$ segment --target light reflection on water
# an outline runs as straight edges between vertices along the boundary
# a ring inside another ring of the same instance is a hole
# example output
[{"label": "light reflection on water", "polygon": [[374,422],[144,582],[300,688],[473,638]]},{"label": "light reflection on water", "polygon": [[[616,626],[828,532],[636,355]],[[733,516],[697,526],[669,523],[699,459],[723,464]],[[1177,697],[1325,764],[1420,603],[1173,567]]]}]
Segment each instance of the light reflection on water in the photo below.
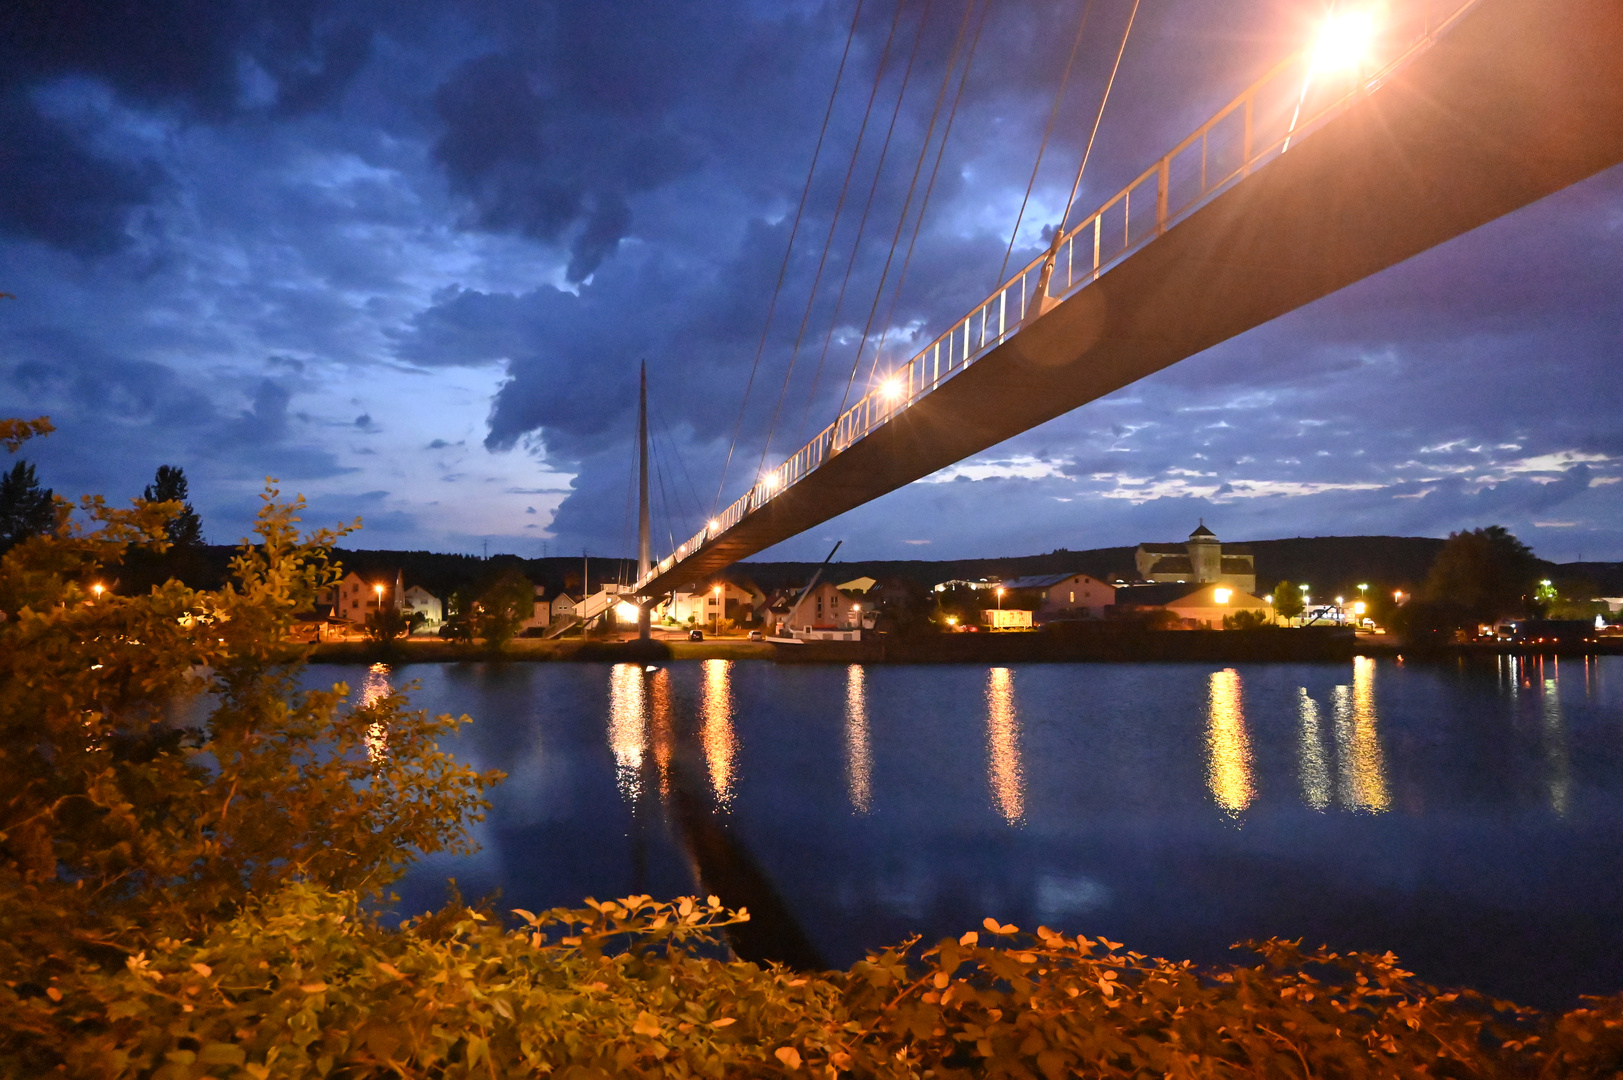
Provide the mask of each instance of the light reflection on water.
[{"label": "light reflection on water", "polygon": [[849,797],[853,811],[860,815],[868,814],[872,807],[871,773],[872,761],[866,693],[865,668],[859,664],[850,664],[846,670],[845,731],[846,767]]},{"label": "light reflection on water", "polygon": [[726,810],[732,799],[737,741],[733,723],[731,686],[732,660],[710,659],[702,662],[701,739],[711,787],[717,806]]},{"label": "light reflection on water", "polygon": [[608,727],[609,742],[615,759],[616,785],[623,799],[635,805],[642,794],[642,767],[647,735],[647,720],[642,667],[637,664],[615,664],[611,670]]},{"label": "light reflection on water", "polygon": [[1208,698],[1208,785],[1217,804],[1228,814],[1237,815],[1249,806],[1256,794],[1253,778],[1253,758],[1241,700],[1241,677],[1236,670],[1230,668],[1211,674]]},{"label": "light reflection on water", "polygon": [[1356,657],[1354,663],[1352,686],[1336,686],[1334,693],[1337,746],[1340,769],[1340,802],[1345,808],[1382,812],[1389,809],[1390,803],[1385,772],[1385,761],[1378,735],[1374,691],[1376,663],[1372,658]]},{"label": "light reflection on water", "polygon": [[1571,765],[1566,742],[1558,679],[1546,678],[1543,683],[1542,738],[1548,776],[1549,805],[1557,815],[1565,817],[1569,810]]},{"label": "light reflection on water", "polygon": [[[391,690],[389,679],[391,668],[387,663],[378,662],[371,665],[362,689],[361,703],[362,707],[372,706],[387,696]],[[375,722],[369,726],[364,738],[369,760],[377,762],[387,754],[388,734],[383,724]]]},{"label": "light reflection on water", "polygon": [[1313,809],[1322,810],[1329,806],[1331,799],[1330,761],[1326,751],[1318,706],[1306,688],[1298,689],[1299,726],[1298,749],[1301,794],[1304,802]]},{"label": "light reflection on water", "polygon": [[1007,668],[994,666],[989,673],[986,695],[988,706],[987,716],[989,768],[989,781],[996,804],[1005,821],[1014,824],[1021,821],[1025,814],[1023,779],[1019,746],[1020,726],[1015,703],[1013,672]]},{"label": "light reflection on water", "polygon": [[[449,873],[477,894],[496,889],[531,910],[612,894],[682,895],[695,889],[683,831],[712,804],[719,810],[705,841],[753,860],[832,962],[845,963],[911,933],[958,934],[987,917],[1109,936],[1157,953],[1222,963],[1234,941],[1277,934],[1348,948],[1393,949],[1428,981],[1473,983],[1504,997],[1615,991],[1623,960],[1623,657],[1559,665],[1509,659],[1472,666],[1379,662],[1291,665],[781,665],[719,661],[641,665],[418,665],[409,672],[425,685],[414,704],[476,719],[443,747],[474,766],[510,772],[479,835],[486,852],[465,862],[422,864],[402,886],[413,911],[439,903]],[[314,684],[348,678],[357,701],[406,673],[369,671],[313,668]]]}]

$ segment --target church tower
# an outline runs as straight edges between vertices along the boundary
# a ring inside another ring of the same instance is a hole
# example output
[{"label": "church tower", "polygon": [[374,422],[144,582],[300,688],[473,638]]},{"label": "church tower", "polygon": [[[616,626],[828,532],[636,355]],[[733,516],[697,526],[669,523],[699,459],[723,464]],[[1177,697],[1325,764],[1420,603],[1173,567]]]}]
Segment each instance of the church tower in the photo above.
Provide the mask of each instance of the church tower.
[{"label": "church tower", "polygon": [[1187,548],[1195,582],[1203,584],[1217,582],[1222,576],[1222,559],[1221,546],[1215,534],[1204,526],[1203,519],[1195,531],[1189,535]]}]

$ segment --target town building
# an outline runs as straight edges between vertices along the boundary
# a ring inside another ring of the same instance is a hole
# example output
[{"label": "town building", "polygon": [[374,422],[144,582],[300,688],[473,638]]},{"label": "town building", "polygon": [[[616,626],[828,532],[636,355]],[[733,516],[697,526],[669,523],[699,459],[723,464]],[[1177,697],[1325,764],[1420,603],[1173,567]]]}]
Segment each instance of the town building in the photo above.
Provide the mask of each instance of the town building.
[{"label": "town building", "polygon": [[1016,604],[1023,607],[1028,597],[1033,609],[1033,618],[1036,623],[1073,619],[1099,619],[1105,617],[1105,609],[1115,603],[1116,588],[1085,573],[1027,576],[1004,581],[1003,586],[1007,594],[1018,594]]},{"label": "town building", "polygon": [[992,630],[1028,630],[1033,628],[1033,611],[1024,609],[1000,608],[988,608],[981,611],[981,621]]},{"label": "town building", "polygon": [[1246,594],[1254,594],[1256,586],[1254,556],[1242,546],[1230,545],[1227,553],[1216,536],[1202,521],[1184,544],[1140,544],[1134,556],[1139,577],[1145,581],[1170,584],[1212,584],[1224,586]]},{"label": "town building", "polygon": [[778,631],[802,638],[845,640],[859,640],[866,620],[873,614],[864,603],[861,594],[844,593],[832,583],[823,582],[806,592],[790,609]]},{"label": "town building", "polygon": [[1256,612],[1271,622],[1274,616],[1273,607],[1265,600],[1227,585],[1215,584],[1168,583],[1128,585],[1117,588],[1113,614],[1120,616],[1163,609],[1175,616],[1184,629],[1224,629],[1224,619],[1241,611]]},{"label": "town building", "polygon": [[386,602],[393,603],[393,588],[385,581],[369,582],[350,570],[333,588],[333,604],[332,615],[358,625],[364,624],[368,615],[378,610]]},{"label": "town building", "polygon": [[549,606],[551,621],[557,621],[567,617],[574,617],[577,601],[566,592],[561,592],[552,599]]},{"label": "town building", "polygon": [[735,625],[754,621],[758,607],[765,602],[765,595],[743,584],[724,580],[717,580],[704,584],[692,583],[677,589],[662,607],[659,617],[682,626],[717,628],[723,622],[731,621]]},{"label": "town building", "polygon": [[443,621],[443,605],[439,598],[435,596],[419,585],[413,585],[403,590],[400,595],[401,610],[409,616],[416,614],[423,617],[420,629],[426,631],[435,630]]},{"label": "town building", "polygon": [[520,624],[519,632],[542,629],[548,626],[552,619],[552,612],[550,603],[545,599],[545,588],[541,585],[533,585],[532,614]]}]

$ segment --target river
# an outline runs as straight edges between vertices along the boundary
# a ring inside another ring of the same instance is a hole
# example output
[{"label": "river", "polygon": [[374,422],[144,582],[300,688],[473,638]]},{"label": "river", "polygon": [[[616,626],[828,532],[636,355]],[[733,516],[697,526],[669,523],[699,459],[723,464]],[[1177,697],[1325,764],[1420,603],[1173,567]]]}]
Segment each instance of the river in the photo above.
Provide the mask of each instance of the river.
[{"label": "river", "polygon": [[347,681],[354,697],[414,681],[416,706],[475,718],[446,748],[475,766],[506,771],[473,856],[426,858],[398,886],[402,914],[437,906],[451,875],[470,898],[501,889],[501,907],[578,906],[582,897],[718,892],[757,916],[739,950],[805,964],[845,964],[916,931],[932,940],[978,926],[984,917],[1105,936],[1152,955],[1223,963],[1231,943],[1268,935],[1397,954],[1423,978],[1551,1007],[1623,989],[1623,658],[1509,658],[1435,666],[1360,658],[1349,664],[786,665],[712,660],[648,666],[549,663],[311,666],[308,685]]}]

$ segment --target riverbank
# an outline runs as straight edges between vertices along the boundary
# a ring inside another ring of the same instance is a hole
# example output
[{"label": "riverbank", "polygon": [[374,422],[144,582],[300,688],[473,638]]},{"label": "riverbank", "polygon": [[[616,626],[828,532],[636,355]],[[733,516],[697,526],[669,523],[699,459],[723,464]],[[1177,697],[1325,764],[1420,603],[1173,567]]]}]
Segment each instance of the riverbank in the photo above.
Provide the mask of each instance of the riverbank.
[{"label": "riverbank", "polygon": [[875,637],[859,642],[810,642],[787,644],[732,638],[709,638],[703,641],[657,640],[652,642],[515,639],[500,653],[479,646],[435,639],[410,639],[384,646],[374,642],[330,642],[315,646],[312,663],[422,663],[487,661],[540,662],[606,662],[722,659],[809,663],[937,664],[942,663],[1135,662],[1346,662],[1356,655],[1442,659],[1502,655],[1623,655],[1623,638],[1583,644],[1468,643],[1418,647],[1387,636],[1356,635],[1348,628],[1265,629],[1228,631],[1135,631],[1103,624],[1057,632],[930,635],[906,638]]},{"label": "riverbank", "polygon": [[784,663],[881,663],[914,664],[956,663],[1201,661],[1206,662],[1346,662],[1363,646],[1348,629],[1212,631],[1137,631],[1113,627],[1056,632],[931,635],[905,638],[874,637],[858,642],[821,641],[786,644],[719,637],[702,641],[660,640],[649,642],[516,639],[499,653],[477,646],[435,639],[410,639],[385,646],[371,642],[325,643],[317,646],[311,660],[320,663],[419,663],[497,660],[520,662],[597,662],[699,660],[703,659],[768,660]]}]

